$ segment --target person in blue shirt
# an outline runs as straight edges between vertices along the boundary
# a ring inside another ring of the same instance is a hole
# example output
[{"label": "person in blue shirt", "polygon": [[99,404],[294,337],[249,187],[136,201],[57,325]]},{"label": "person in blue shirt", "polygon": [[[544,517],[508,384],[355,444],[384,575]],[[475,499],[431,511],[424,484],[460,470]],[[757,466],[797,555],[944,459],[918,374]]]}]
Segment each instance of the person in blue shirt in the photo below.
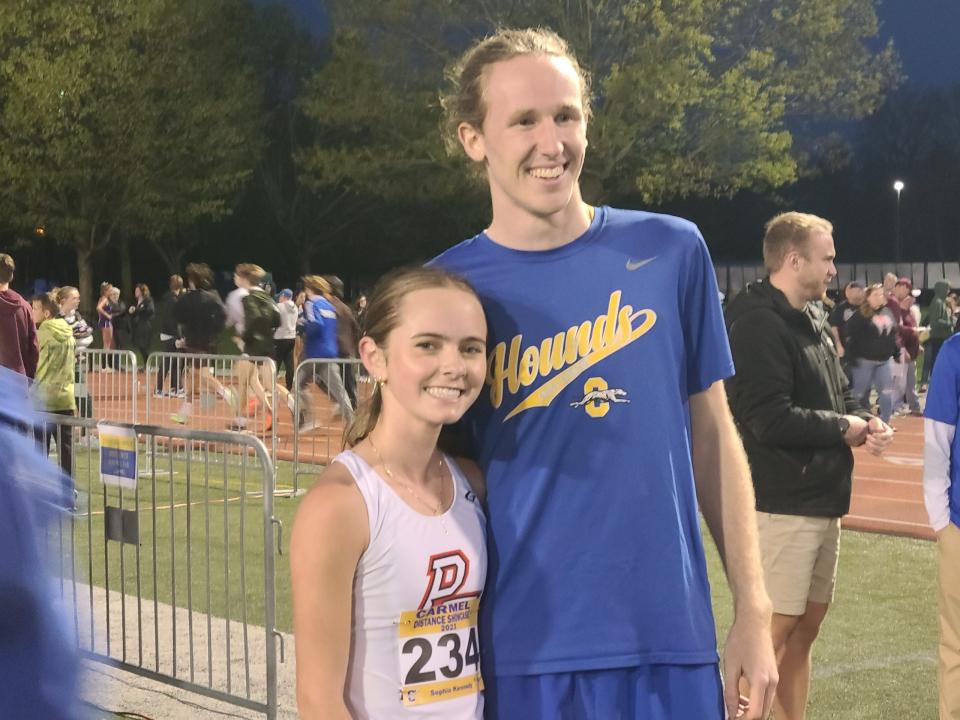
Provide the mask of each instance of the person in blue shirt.
[{"label": "person in blue shirt", "polygon": [[[719,719],[725,716],[767,717],[778,677],[770,634],[771,606],[762,581],[749,470],[727,404],[722,381],[733,373],[713,267],[703,239],[694,224],[675,217],[587,205],[577,184],[584,162],[589,111],[587,78],[561,38],[546,30],[503,30],[470,48],[452,73],[452,87],[444,99],[450,145],[459,145],[489,184],[493,214],[489,228],[442,254],[432,262],[465,277],[478,290],[489,325],[487,386],[462,426],[488,482],[490,573],[481,621],[488,717],[496,720],[543,718],[676,720],[680,718]],[[734,596],[735,619],[725,645],[722,688],[698,508],[717,543]],[[737,690],[741,680],[750,702],[745,708]]]},{"label": "person in blue shirt", "polygon": [[59,516],[73,505],[72,483],[38,451],[32,436],[25,435],[22,429],[38,423],[30,408],[23,376],[0,367],[0,455],[4,460],[0,467],[0,591],[0,718],[42,718],[50,720],[79,719],[77,689],[79,660],[70,629],[54,601],[55,585],[45,571],[51,566],[44,552],[47,527],[59,521]]},{"label": "person in blue shirt", "polygon": [[331,301],[332,290],[328,282],[321,276],[309,275],[302,278],[306,298],[303,309],[303,316],[298,322],[304,337],[302,359],[327,359],[332,361],[302,374],[298,391],[302,405],[301,416],[298,420],[298,427],[302,429],[310,423],[313,411],[309,396],[305,389],[312,382],[326,390],[331,398],[337,405],[337,410],[348,423],[353,419],[354,411],[345,387],[338,358],[337,331],[337,312]]},{"label": "person in blue shirt", "polygon": [[960,409],[960,335],[955,335],[943,342],[936,357],[926,399],[924,429],[925,438],[923,483],[925,503],[931,526],[936,534],[939,558],[939,622],[940,634],[938,660],[939,714],[941,719],[960,717],[960,461],[960,437],[956,432]]}]

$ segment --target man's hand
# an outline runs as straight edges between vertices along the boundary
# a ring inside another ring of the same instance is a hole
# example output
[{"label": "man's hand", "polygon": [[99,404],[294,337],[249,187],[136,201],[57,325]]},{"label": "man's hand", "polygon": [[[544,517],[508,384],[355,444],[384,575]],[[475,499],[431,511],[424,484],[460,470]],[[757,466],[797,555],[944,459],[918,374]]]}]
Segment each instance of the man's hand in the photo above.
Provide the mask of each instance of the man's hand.
[{"label": "man's hand", "polygon": [[[724,650],[723,667],[725,689],[724,698],[729,718],[743,718],[747,720],[762,720],[768,717],[772,707],[779,676],[770,632],[771,611],[753,611],[748,613],[738,613],[728,635]],[[748,701],[744,702],[740,695],[741,688],[750,695]],[[739,685],[742,679],[746,685]]]},{"label": "man's hand", "polygon": [[866,421],[859,417],[851,415],[845,415],[844,418],[849,422],[849,426],[843,437],[844,441],[851,447],[856,447],[862,445],[866,441],[868,434],[868,425]]},{"label": "man's hand", "polygon": [[233,343],[240,349],[242,350],[243,348],[243,343],[242,339],[238,336],[234,335],[231,339],[232,339]]},{"label": "man's hand", "polygon": [[879,418],[873,416],[867,425],[866,450],[872,454],[878,456],[883,453],[894,437],[894,433],[893,429]]},{"label": "man's hand", "polygon": [[845,355],[845,350],[842,344],[838,343],[835,343],[837,354],[839,358],[843,358]]}]

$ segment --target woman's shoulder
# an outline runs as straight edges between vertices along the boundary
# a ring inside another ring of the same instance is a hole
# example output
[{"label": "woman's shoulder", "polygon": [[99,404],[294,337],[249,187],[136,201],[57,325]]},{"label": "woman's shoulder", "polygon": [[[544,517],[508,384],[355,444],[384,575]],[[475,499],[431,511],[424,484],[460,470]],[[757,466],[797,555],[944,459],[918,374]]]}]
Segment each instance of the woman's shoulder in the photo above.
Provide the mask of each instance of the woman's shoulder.
[{"label": "woman's shoulder", "polygon": [[323,470],[305,495],[297,514],[305,512],[323,517],[335,516],[355,511],[364,507],[363,499],[352,473],[343,463],[333,461]]}]

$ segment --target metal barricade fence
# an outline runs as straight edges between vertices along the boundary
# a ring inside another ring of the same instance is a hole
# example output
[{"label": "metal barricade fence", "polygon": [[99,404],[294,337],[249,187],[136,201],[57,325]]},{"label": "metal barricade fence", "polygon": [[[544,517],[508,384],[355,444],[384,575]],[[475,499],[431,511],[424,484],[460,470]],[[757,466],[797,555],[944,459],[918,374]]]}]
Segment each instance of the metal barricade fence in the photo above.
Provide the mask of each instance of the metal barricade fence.
[{"label": "metal barricade fence", "polygon": [[[138,368],[136,355],[133,351],[93,349],[83,348],[77,352],[75,383],[75,394],[78,415],[83,418],[124,422],[136,422],[138,409]],[[87,438],[92,436],[84,433]]]},{"label": "metal barricade fence", "polygon": [[[282,533],[282,524],[273,516],[274,468],[263,442],[248,434],[126,424],[100,424],[101,449],[78,448],[74,452],[75,510],[50,532],[49,547],[63,602],[71,611],[71,628],[83,656],[172,686],[276,717],[277,709],[277,638],[283,662],[282,636],[276,631],[275,552],[282,553],[282,535],[274,545],[274,527]],[[47,414],[40,417],[48,432],[75,435],[98,427],[92,420]]]},{"label": "metal barricade fence", "polygon": [[209,431],[232,430],[249,433],[261,440],[269,449],[271,458],[277,458],[277,427],[280,423],[293,425],[293,398],[282,389],[283,399],[278,408],[278,389],[276,381],[276,366],[272,358],[259,356],[156,352],[150,355],[146,362],[146,378],[144,422],[165,427],[182,425]]},{"label": "metal barricade fence", "polygon": [[357,404],[369,398],[372,392],[371,378],[365,373],[362,363],[356,359],[309,359],[301,362],[296,368],[294,394],[295,398],[294,415],[298,420],[292,448],[294,494],[299,493],[299,479],[301,475],[314,475],[342,449],[345,426],[353,417]]}]

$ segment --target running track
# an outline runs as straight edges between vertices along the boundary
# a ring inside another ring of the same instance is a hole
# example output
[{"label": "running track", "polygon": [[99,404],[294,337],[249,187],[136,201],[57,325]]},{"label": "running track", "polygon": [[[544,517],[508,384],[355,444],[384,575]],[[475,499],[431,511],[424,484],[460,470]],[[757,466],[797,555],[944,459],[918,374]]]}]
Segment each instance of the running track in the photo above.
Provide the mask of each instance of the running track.
[{"label": "running track", "polygon": [[854,449],[855,463],[853,485],[853,495],[850,512],[843,520],[843,527],[933,540],[934,535],[929,526],[923,501],[922,482],[923,418],[906,416],[894,418],[892,422],[897,431],[895,438],[882,457],[874,457],[862,449]]},{"label": "running track", "polygon": [[[851,510],[842,523],[845,528],[931,539],[935,537],[928,525],[922,494],[922,462],[923,428],[922,418],[905,416],[895,418],[892,423],[897,430],[895,438],[883,456],[878,458],[861,449],[854,449],[855,462]],[[343,423],[333,420],[301,436],[301,459],[307,462],[325,464],[338,451]],[[129,402],[103,396],[105,388],[99,386],[103,380],[100,373],[92,373],[89,381],[97,397],[96,404],[107,417],[124,418],[130,415]],[[278,460],[292,460],[293,424],[289,413],[282,407],[277,414]],[[143,402],[140,403],[139,421],[165,424],[170,412],[176,411],[179,401],[167,400],[154,401],[152,406],[157,410],[147,419]],[[191,420],[191,426],[212,430],[222,430],[226,420],[197,417]],[[332,416],[332,407],[323,393],[315,392],[315,402],[324,417]]]}]

